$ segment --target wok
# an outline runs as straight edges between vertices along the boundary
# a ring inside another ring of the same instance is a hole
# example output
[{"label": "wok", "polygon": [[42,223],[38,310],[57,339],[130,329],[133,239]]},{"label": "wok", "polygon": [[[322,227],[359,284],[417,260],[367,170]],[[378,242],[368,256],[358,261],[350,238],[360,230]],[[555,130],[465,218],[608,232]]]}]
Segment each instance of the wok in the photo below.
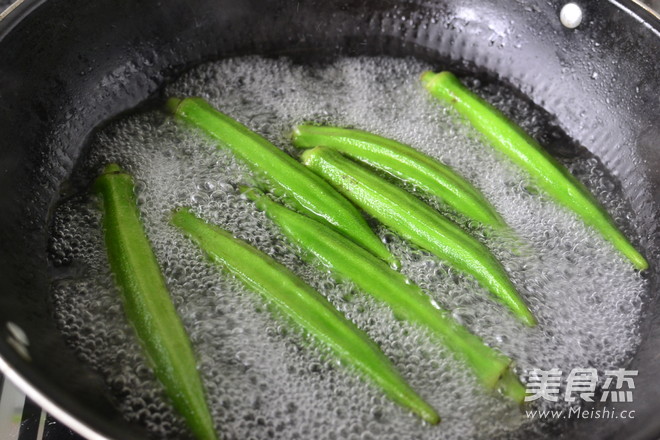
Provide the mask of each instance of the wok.
[{"label": "wok", "polygon": [[[641,242],[652,268],[648,275],[652,294],[645,305],[645,315],[641,331],[643,340],[629,368],[639,370],[631,410],[636,410],[636,419],[588,420],[566,424],[547,435],[573,438],[647,439],[660,436],[660,354],[660,311],[656,299],[660,243],[657,231],[660,190],[660,20],[638,4],[625,0],[581,0],[585,20],[576,30],[563,27],[558,18],[562,3],[556,0],[529,2],[514,0],[270,0],[185,0],[25,0],[0,21],[0,270],[0,369],[49,412],[90,438],[144,439],[146,431],[123,420],[111,403],[103,380],[79,361],[57,331],[49,298],[49,267],[46,254],[49,215],[59,191],[94,130],[99,124],[158,95],[163,85],[188,68],[203,61],[244,54],[285,55],[306,61],[342,55],[372,55],[413,56],[459,72],[469,72],[511,86],[548,112],[567,135],[599,157],[618,179],[633,211]],[[30,344],[17,351],[17,326],[24,331]]]}]

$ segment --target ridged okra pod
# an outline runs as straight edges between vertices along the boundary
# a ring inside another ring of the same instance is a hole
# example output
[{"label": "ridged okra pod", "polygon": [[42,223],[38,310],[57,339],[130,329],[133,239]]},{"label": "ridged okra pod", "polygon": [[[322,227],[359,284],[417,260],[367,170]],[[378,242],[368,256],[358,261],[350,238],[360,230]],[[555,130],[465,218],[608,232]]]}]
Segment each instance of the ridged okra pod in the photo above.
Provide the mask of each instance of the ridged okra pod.
[{"label": "ridged okra pod", "polygon": [[503,303],[511,309],[522,321],[531,326],[536,325],[536,320],[519,294],[502,266],[484,245],[429,206],[407,192],[388,182],[334,150],[324,147],[317,147],[302,153],[304,164],[325,178],[347,197],[369,214],[402,236],[418,246],[431,252],[460,270],[472,275]]},{"label": "ridged okra pod", "polygon": [[422,291],[420,287],[406,279],[404,275],[394,270],[382,261],[332,229],[321,223],[288,209],[255,190],[249,189],[244,192],[283,232],[294,244],[304,251],[309,253],[342,278],[352,281],[358,288],[388,305],[396,316],[423,327],[439,340],[469,366],[483,385],[490,389],[498,388],[506,395],[519,403],[524,401],[525,389],[509,368],[512,361],[507,356],[484,344],[481,340],[451,318],[450,314],[436,306],[430,297]]},{"label": "ridged okra pod", "polygon": [[328,347],[342,360],[355,368],[378,385],[393,400],[412,411],[431,424],[439,423],[439,416],[404,380],[389,360],[369,337],[341,314],[327,299],[300,279],[288,269],[264,253],[244,242],[235,238],[228,232],[216,226],[211,225],[198,218],[187,209],[180,209],[173,214],[172,222],[193,240],[216,263],[225,268],[250,289],[258,293],[309,334]]},{"label": "ridged okra pod", "polygon": [[611,217],[583,184],[555,159],[535,140],[498,110],[467,88],[451,72],[425,72],[422,76],[422,81],[427,90],[435,97],[448,104],[469,121],[488,141],[494,148],[503,153],[532,177],[535,183],[557,201],[572,210],[610,242],[640,270],[648,269],[648,262],[633,246],[618,228]]},{"label": "ridged okra pod", "polygon": [[134,192],[133,180],[130,175],[122,171],[118,165],[112,164],[106,167],[102,175],[95,180],[94,189],[102,200],[105,241],[109,263],[117,284],[122,294],[125,313],[143,346],[158,380],[162,383],[175,408],[184,418],[196,438],[206,440],[212,440],[217,438],[211,416],[205,398],[204,390],[197,368],[195,357],[187,334],[173,304],[155,255],[142,226]]},{"label": "ridged okra pod", "polygon": [[218,111],[202,98],[187,98],[183,99],[171,98],[168,102],[169,109],[178,118],[200,128],[220,144],[228,148],[249,166],[267,185],[271,185],[304,213],[335,227],[341,232],[380,258],[394,265],[398,265],[398,261],[370,228],[358,210],[326,182],[302,166],[299,162],[264,138],[228,116]]},{"label": "ridged okra pod", "polygon": [[436,197],[456,211],[483,224],[499,228],[505,225],[504,221],[479,190],[448,166],[429,156],[405,144],[361,130],[327,126],[301,125],[294,128],[292,139],[294,145],[301,148],[310,148],[318,146],[330,147],[344,154],[390,174],[423,190]]}]

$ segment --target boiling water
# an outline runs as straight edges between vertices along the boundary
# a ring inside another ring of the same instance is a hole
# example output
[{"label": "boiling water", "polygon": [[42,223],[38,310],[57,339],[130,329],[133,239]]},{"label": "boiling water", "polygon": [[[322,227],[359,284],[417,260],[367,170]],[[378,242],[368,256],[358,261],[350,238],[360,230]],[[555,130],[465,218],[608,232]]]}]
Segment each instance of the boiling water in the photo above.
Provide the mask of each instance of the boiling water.
[{"label": "boiling water", "polygon": [[[481,389],[468,369],[417,327],[395,320],[388,309],[347,283],[337,283],[329,273],[300,260],[275,226],[236,192],[238,184],[251,181],[249,173],[232,155],[157,110],[127,116],[102,130],[72,177],[73,189],[67,190],[54,214],[50,252],[56,275],[52,287],[56,316],[64,336],[83,361],[104,375],[116,403],[127,419],[146,425],[156,436],[185,437],[187,431],[154,378],[123,315],[120,294],[113,283],[105,253],[98,201],[86,191],[90,180],[108,162],[118,162],[134,176],[142,219],[166,278],[174,302],[194,345],[216,426],[224,439],[309,439],[492,438],[524,431],[542,433],[547,426],[531,421],[512,404]],[[525,380],[533,368],[570,370],[577,367],[604,370],[625,367],[639,341],[637,325],[646,284],[625,259],[573,215],[535,191],[524,175],[482,142],[477,134],[428,96],[419,83],[418,74],[429,67],[416,61],[381,58],[342,59],[325,66],[303,67],[282,59],[238,58],[197,67],[168,88],[167,95],[199,95],[295,156],[299,154],[287,141],[293,124],[309,121],[361,128],[402,141],[447,163],[480,188],[520,238],[493,237],[457,216],[453,217],[485,242],[500,259],[539,320],[538,328],[525,328],[472,279],[450,268],[374,223],[374,227],[403,265],[402,271],[475,333],[516,361],[518,374]],[[169,213],[177,206],[190,206],[203,218],[226,229],[282,262],[318,290],[378,343],[410,383],[443,417],[442,425],[431,428],[395,404],[287,325],[257,296],[206,259],[200,250],[168,223]],[[631,220],[615,183],[596,159],[582,153],[562,160],[586,184],[630,234]],[[524,116],[524,128],[541,137],[549,125],[546,117],[504,88],[470,79],[469,84],[513,116]]]}]

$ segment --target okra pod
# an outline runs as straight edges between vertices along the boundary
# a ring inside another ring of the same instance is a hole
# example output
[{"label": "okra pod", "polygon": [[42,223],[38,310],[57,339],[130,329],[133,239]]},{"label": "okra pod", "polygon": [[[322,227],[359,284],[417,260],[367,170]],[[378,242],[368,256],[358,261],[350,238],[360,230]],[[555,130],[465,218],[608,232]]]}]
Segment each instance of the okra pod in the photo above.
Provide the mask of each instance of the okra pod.
[{"label": "okra pod", "polygon": [[187,209],[180,209],[173,214],[172,222],[185,233],[205,251],[214,262],[224,267],[250,289],[258,293],[309,334],[328,347],[341,359],[361,372],[380,386],[383,391],[399,404],[410,409],[431,424],[439,423],[439,417],[433,408],[428,404],[408,385],[388,359],[368,336],[347,319],[323,296],[305,283],[288,269],[267,255],[246,243],[233,237],[230,233],[216,226],[211,225],[198,218]]},{"label": "okra pod", "polygon": [[94,189],[102,200],[105,241],[108,258],[116,282],[122,293],[125,313],[142,344],[157,378],[163,385],[175,408],[184,418],[196,438],[210,440],[217,439],[212,418],[206,403],[203,386],[197,368],[195,357],[187,334],[173,304],[155,255],[145,234],[136,202],[132,177],[115,164],[107,166],[95,182]]},{"label": "okra pod", "polygon": [[168,102],[168,107],[176,117],[201,129],[222,145],[227,147],[248,165],[256,174],[264,179],[265,184],[272,185],[292,202],[304,213],[335,227],[344,234],[380,258],[395,266],[399,263],[368,225],[358,210],[326,182],[302,166],[299,162],[264,138],[228,116],[216,110],[207,102],[200,98],[189,98],[183,99],[171,98]]},{"label": "okra pod", "polygon": [[452,319],[449,313],[441,309],[415,284],[408,281],[405,276],[389,267],[384,262],[324,224],[290,210],[253,189],[243,191],[284,233],[297,246],[317,258],[324,265],[343,278],[351,281],[360,289],[388,305],[396,316],[421,326],[428,330],[456,355],[469,365],[481,383],[489,389],[500,389],[504,394],[520,403],[524,401],[525,389],[517,379],[509,380],[511,359],[485,344],[476,336]]},{"label": "okra pod", "polygon": [[390,174],[402,180],[410,183],[438,198],[456,211],[483,224],[499,228],[505,225],[502,218],[479,190],[449,167],[435,159],[405,144],[361,130],[326,126],[301,125],[294,128],[292,139],[294,145],[303,148],[323,146],[332,148],[344,154]]},{"label": "okra pod", "polygon": [[531,326],[536,325],[536,320],[514,287],[505,270],[485,246],[429,206],[410,194],[376,175],[334,150],[324,147],[318,147],[305,151],[302,156],[304,164],[325,178],[342,193],[365,211],[402,236],[418,246],[429,251],[459,269],[472,275],[515,313],[522,321]]},{"label": "okra pod", "polygon": [[503,153],[532,177],[536,184],[557,201],[572,210],[610,242],[640,270],[648,269],[648,262],[633,246],[618,228],[612,218],[583,184],[555,159],[535,140],[498,110],[467,88],[451,72],[425,72],[422,76],[422,81],[426,89],[435,97],[450,105],[471,123],[489,142],[494,148]]}]

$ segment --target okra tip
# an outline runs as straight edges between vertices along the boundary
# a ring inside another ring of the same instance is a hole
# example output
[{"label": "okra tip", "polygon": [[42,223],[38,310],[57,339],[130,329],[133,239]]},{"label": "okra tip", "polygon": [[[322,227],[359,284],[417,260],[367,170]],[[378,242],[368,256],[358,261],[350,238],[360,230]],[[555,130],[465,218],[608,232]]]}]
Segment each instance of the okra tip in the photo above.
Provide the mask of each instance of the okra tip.
[{"label": "okra tip", "polygon": [[248,199],[253,202],[255,202],[266,195],[263,192],[256,188],[244,185],[239,185],[238,189],[241,195],[245,196]]},{"label": "okra tip", "polygon": [[123,173],[124,171],[120,166],[119,164],[115,163],[111,163],[107,165],[106,165],[103,170],[102,175]]},{"label": "okra tip", "polygon": [[526,388],[520,381],[518,377],[511,368],[507,368],[499,381],[498,390],[505,396],[511,399],[520,405],[523,405],[526,394]]},{"label": "okra tip", "polygon": [[297,145],[296,140],[301,134],[300,125],[297,125],[292,127],[291,131],[289,133],[289,139],[291,139],[293,145],[297,147],[299,147],[299,145]]},{"label": "okra tip", "polygon": [[321,147],[316,147],[314,148],[305,150],[301,155],[300,158],[303,164],[307,166],[308,166],[316,155],[317,154],[316,150]]},{"label": "okra tip", "polygon": [[102,191],[106,183],[108,182],[107,177],[113,175],[122,175],[130,179],[130,176],[116,163],[111,163],[104,166],[103,170],[95,180],[92,185],[92,192],[98,193]]},{"label": "okra tip", "polygon": [[436,85],[441,85],[445,86],[453,84],[456,85],[461,85],[461,84],[457,77],[452,73],[448,71],[442,71],[438,73],[431,71],[426,71],[421,74],[420,78],[423,85],[427,90],[431,90],[435,88]]},{"label": "okra tip", "polygon": [[191,209],[188,207],[176,207],[171,211],[170,218],[171,223],[176,226],[180,226],[183,221],[193,215]]},{"label": "okra tip", "polygon": [[441,419],[439,415],[434,409],[429,406],[428,409],[424,409],[420,415],[424,421],[425,420],[428,423],[432,425],[436,425],[440,423]]},{"label": "okra tip", "polygon": [[635,268],[641,271],[647,270],[649,267],[649,263],[640,253],[634,249],[633,249],[627,253],[627,257],[631,260]]},{"label": "okra tip", "polygon": [[[289,133],[289,137],[293,146],[303,149],[313,148],[316,145],[305,143],[305,136],[310,135],[319,134],[317,128],[325,129],[330,128],[325,126],[320,126],[312,122],[303,122],[303,123],[293,126]],[[325,131],[321,131],[322,135]]]},{"label": "okra tip", "polygon": [[318,146],[313,148],[305,150],[301,155],[302,162],[306,165],[310,165],[314,160],[316,158],[323,155],[334,154],[340,155],[335,151],[323,146]]},{"label": "okra tip", "polygon": [[532,313],[528,308],[526,308],[520,312],[519,316],[523,323],[530,327],[535,327],[538,323],[537,319],[535,317]]},{"label": "okra tip", "polygon": [[177,114],[178,109],[180,105],[184,100],[183,98],[173,97],[171,97],[166,101],[165,108],[167,112],[168,113],[173,115]]},{"label": "okra tip", "polygon": [[420,75],[420,79],[423,85],[425,86],[430,83],[433,79],[435,77],[436,73],[432,71],[425,71]]}]

